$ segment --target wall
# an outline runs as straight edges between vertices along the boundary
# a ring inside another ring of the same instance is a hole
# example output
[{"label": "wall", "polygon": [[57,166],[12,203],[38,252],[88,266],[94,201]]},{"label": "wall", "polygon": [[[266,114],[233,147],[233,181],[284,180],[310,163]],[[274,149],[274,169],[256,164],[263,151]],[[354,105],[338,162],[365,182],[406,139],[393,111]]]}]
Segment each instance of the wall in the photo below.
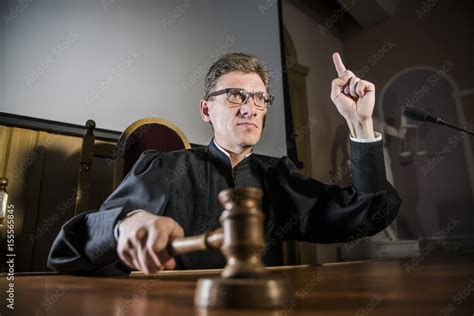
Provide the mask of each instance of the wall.
[{"label": "wall", "polygon": [[[456,92],[451,85],[457,86],[460,91],[474,88],[472,73],[474,67],[473,50],[474,26],[472,16],[474,5],[472,1],[411,1],[403,3],[392,18],[357,33],[343,40],[344,51],[348,67],[361,72],[365,78],[374,82],[378,88],[378,109],[384,107],[385,121],[397,127],[401,124],[399,107],[407,104],[426,109],[452,123],[466,126],[468,122],[474,127],[473,95],[460,99],[461,103],[457,106],[452,94]],[[429,238],[443,230],[451,219],[460,220],[446,237],[472,234],[474,223],[472,212],[474,201],[474,137],[465,137],[459,144],[453,145],[458,131],[428,124],[417,124],[419,137],[427,149],[427,155],[416,155],[408,165],[398,153],[400,149],[400,139],[386,137],[396,184],[404,202],[401,209],[398,221],[399,236],[403,239]],[[391,80],[408,68],[414,69],[398,81]],[[408,142],[416,137],[414,130],[409,130],[405,138]],[[384,87],[393,84],[382,100]],[[450,151],[446,156],[440,154],[446,148]],[[445,72],[437,74],[437,69]]]},{"label": "wall", "polygon": [[[212,128],[199,117],[199,101],[203,94],[204,79],[209,67],[221,54],[239,51],[255,54],[263,59],[274,72],[281,68],[281,56],[277,4],[271,2],[247,0],[243,1],[191,0],[158,1],[140,0],[89,0],[75,1],[53,0],[18,1],[0,1],[0,39],[2,43],[0,51],[0,71],[0,111],[82,125],[88,119],[94,119],[100,128],[122,131],[135,120],[146,117],[161,117],[172,121],[182,129],[192,143],[207,145],[212,137]],[[278,155],[286,151],[284,120],[282,80],[274,80],[271,84],[272,93],[276,96],[274,106],[268,115],[265,136],[256,148],[256,152]]]},{"label": "wall", "polygon": [[[331,54],[336,51],[342,52],[342,42],[329,33],[321,33],[316,22],[287,2],[283,0],[283,21],[291,36],[296,47],[298,56],[298,62],[310,69],[307,77],[308,97],[309,116],[314,118],[318,121],[311,130],[313,165],[313,176],[324,181],[329,181],[330,155],[334,130],[333,127],[343,121],[329,97],[331,82],[337,75],[333,64]],[[293,127],[297,130],[298,126]]]},{"label": "wall", "polygon": [[[342,42],[329,32],[322,33],[315,21],[286,1],[282,1],[283,17],[284,24],[291,36],[296,48],[299,63],[309,68],[307,79],[308,107],[309,117],[317,121],[310,129],[312,156],[312,177],[327,183],[331,181],[329,171],[331,167],[331,153],[335,131],[335,126],[346,124],[330,99],[330,92],[331,82],[337,75],[332,60],[332,53],[336,51],[342,52]],[[318,263],[336,261],[336,245],[320,245],[314,246],[303,243],[300,255],[304,263]],[[294,130],[298,130],[299,126],[294,126]],[[312,247],[317,247],[316,253]]]},{"label": "wall", "polygon": [[[308,97],[310,113],[321,120],[321,124],[311,130],[313,149],[313,177],[329,183],[332,179],[327,172],[332,168],[330,153],[333,142],[338,145],[338,164],[342,163],[340,154],[343,150],[343,139],[334,139],[334,135],[348,133],[343,121],[338,115],[329,98],[330,82],[335,75],[330,55],[335,50],[342,52],[343,59],[348,69],[355,71],[358,75],[373,82],[377,88],[377,100],[380,100],[380,92],[393,76],[409,67],[429,67],[439,69],[449,60],[456,65],[448,70],[448,74],[456,83],[463,92],[474,88],[474,80],[472,73],[474,62],[473,55],[474,21],[472,17],[474,6],[473,1],[401,1],[400,6],[393,16],[383,22],[352,32],[350,36],[337,38],[329,33],[322,34],[316,22],[284,0],[284,22],[295,43],[300,63],[309,67],[308,86]],[[464,201],[462,207],[467,209],[461,213],[451,213],[462,217],[462,225],[458,225],[459,232],[463,232],[474,224],[472,218],[465,212],[474,205],[472,197],[460,197],[456,197],[457,188],[452,188],[449,193],[437,192],[437,196],[444,204],[445,214],[450,212],[449,200],[453,208],[456,201]],[[443,227],[448,215],[441,215],[434,210],[426,208],[419,216],[424,219],[430,215],[437,224],[430,227],[425,233],[435,232]],[[316,262],[332,261],[337,259],[335,245],[318,246]],[[474,123],[474,107],[470,106],[474,98],[473,94],[461,98],[466,121]],[[469,164],[469,160],[473,155],[465,154],[474,149],[473,142],[466,139],[468,146],[457,146],[460,151],[464,150],[465,163]],[[464,174],[472,178],[472,171],[464,164],[441,167],[436,169],[463,168]],[[450,110],[438,105],[436,114],[450,116]],[[412,209],[402,209],[401,215],[416,212]],[[446,182],[453,181],[448,174],[441,178]],[[412,198],[410,195],[402,196],[406,201]],[[406,105],[404,98],[399,105]],[[324,17],[319,17],[317,21],[324,21]],[[450,159],[444,159],[445,164]],[[438,147],[444,145],[439,142]],[[419,205],[420,210],[424,205]]]}]

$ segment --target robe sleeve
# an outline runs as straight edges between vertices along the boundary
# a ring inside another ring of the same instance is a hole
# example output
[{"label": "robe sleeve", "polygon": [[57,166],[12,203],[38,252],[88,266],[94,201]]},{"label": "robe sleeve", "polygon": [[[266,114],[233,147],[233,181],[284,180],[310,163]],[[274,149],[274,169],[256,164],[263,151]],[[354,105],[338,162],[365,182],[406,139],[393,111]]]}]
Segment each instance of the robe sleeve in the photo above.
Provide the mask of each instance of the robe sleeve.
[{"label": "robe sleeve", "polygon": [[109,275],[128,274],[131,270],[122,263],[116,251],[117,244],[114,235],[114,227],[121,218],[129,212],[140,208],[158,214],[163,211],[167,203],[168,187],[165,174],[167,168],[160,168],[162,163],[159,152],[153,151],[145,151],[117,189],[108,197],[99,210],[80,214],[74,217],[64,224],[52,246],[48,260],[48,267],[56,271],[66,273]]},{"label": "robe sleeve", "polygon": [[367,236],[373,235],[387,227],[395,218],[401,204],[401,200],[395,189],[386,181],[383,152],[383,140],[370,143],[361,143],[350,141],[352,185],[343,189],[335,185],[329,185],[299,174],[293,163],[286,156],[280,160],[276,170],[275,181],[279,184],[273,194],[276,202],[275,206],[276,232],[278,238],[284,240],[296,240],[323,243],[343,242]]}]

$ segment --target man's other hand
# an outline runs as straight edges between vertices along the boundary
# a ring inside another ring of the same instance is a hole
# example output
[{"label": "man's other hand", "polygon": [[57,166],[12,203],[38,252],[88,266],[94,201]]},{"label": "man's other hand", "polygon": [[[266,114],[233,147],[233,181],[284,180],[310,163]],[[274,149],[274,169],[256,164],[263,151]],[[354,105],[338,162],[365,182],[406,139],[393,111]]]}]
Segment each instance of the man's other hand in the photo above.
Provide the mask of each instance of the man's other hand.
[{"label": "man's other hand", "polygon": [[370,139],[375,138],[373,128],[372,115],[375,103],[375,87],[373,83],[359,78],[351,71],[346,69],[338,52],[333,54],[333,61],[339,78],[332,80],[331,98],[340,114],[345,118],[353,137]]},{"label": "man's other hand", "polygon": [[168,242],[173,239],[184,237],[184,232],[182,227],[170,217],[158,216],[143,210],[124,219],[119,225],[119,238],[117,247],[117,251],[120,259],[133,269],[140,270],[146,274],[152,273],[164,269],[171,269],[175,268],[176,262],[169,254],[167,250]]}]

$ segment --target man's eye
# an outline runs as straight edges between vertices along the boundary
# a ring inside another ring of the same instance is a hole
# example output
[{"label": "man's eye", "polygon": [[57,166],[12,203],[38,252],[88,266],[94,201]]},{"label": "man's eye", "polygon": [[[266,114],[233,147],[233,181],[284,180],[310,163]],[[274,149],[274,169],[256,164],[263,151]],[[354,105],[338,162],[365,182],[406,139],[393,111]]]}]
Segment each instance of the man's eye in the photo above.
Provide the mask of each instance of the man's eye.
[{"label": "man's eye", "polygon": [[256,101],[263,102],[267,101],[266,100],[266,99],[265,95],[261,94],[256,94],[255,97]]},{"label": "man's eye", "polygon": [[240,101],[240,102],[244,100],[245,98],[243,94],[239,91],[233,91],[229,92],[229,99],[236,101]]}]

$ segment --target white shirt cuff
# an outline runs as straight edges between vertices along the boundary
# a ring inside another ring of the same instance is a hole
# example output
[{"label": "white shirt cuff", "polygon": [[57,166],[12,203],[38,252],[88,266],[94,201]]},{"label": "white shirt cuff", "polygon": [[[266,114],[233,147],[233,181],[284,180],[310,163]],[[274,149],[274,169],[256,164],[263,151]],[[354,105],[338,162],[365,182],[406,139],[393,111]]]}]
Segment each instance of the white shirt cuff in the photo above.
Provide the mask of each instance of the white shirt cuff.
[{"label": "white shirt cuff", "polygon": [[375,131],[375,139],[371,139],[357,138],[351,136],[353,135],[350,135],[350,140],[355,142],[364,143],[369,143],[376,142],[382,140],[382,134],[378,132]]}]

